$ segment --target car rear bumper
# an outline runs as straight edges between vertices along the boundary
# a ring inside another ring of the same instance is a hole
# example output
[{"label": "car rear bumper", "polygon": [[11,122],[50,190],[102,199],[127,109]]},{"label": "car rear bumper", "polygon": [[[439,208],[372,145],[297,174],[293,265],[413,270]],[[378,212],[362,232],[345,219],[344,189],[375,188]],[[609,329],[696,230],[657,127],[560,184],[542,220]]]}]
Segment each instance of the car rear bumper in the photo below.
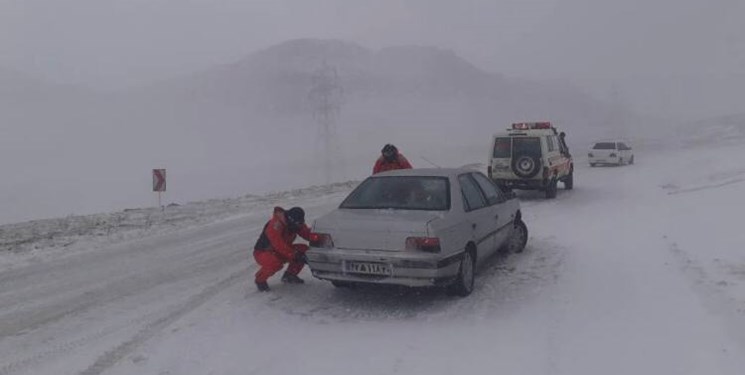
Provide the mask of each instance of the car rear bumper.
[{"label": "car rear bumper", "polygon": [[[374,251],[368,250],[323,249],[312,248],[307,254],[308,264],[314,277],[324,280],[363,283],[400,285],[414,287],[449,285],[457,276],[463,252],[451,255],[405,252]],[[356,273],[348,271],[346,266],[348,262],[372,263],[389,265],[391,270],[390,275],[375,275]]]},{"label": "car rear bumper", "polygon": [[619,164],[621,159],[617,157],[613,158],[609,157],[607,158],[588,158],[589,163],[592,164],[608,164],[606,165],[615,164]]},{"label": "car rear bumper", "polygon": [[495,178],[494,181],[500,186],[504,186],[510,189],[533,190],[538,190],[545,189],[547,185],[547,180],[541,179],[503,179]]}]

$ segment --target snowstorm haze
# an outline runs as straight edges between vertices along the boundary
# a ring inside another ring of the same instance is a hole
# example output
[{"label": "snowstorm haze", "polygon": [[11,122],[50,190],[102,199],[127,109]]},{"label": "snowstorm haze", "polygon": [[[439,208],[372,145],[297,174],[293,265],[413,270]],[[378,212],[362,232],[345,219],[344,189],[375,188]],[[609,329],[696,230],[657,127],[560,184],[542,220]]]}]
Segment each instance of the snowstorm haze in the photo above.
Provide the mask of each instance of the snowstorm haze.
[{"label": "snowstorm haze", "polygon": [[416,166],[429,166],[425,159],[448,166],[484,161],[488,146],[483,139],[513,120],[552,120],[570,132],[572,147],[583,147],[597,136],[621,136],[643,143],[662,132],[648,130],[652,124],[668,126],[739,113],[745,92],[745,8],[741,1],[639,0],[381,1],[116,0],[0,0],[0,223],[153,205],[156,201],[149,185],[151,168],[168,168],[168,203],[294,188],[323,183],[320,161],[321,145],[308,96],[314,72],[326,62],[337,69],[345,96],[338,123],[339,157],[333,180],[360,179],[369,173],[383,143],[394,142]]}]

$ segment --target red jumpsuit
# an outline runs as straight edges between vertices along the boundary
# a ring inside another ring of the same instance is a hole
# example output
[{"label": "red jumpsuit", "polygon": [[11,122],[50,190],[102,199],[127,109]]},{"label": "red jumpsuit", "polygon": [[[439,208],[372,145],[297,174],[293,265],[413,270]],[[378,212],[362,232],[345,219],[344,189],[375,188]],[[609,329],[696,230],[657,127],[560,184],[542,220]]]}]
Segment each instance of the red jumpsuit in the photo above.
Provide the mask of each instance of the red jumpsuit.
[{"label": "red jumpsuit", "polygon": [[401,153],[397,153],[395,160],[391,162],[386,161],[384,157],[380,156],[376,162],[373,169],[373,174],[375,174],[391,170],[406,169],[410,169],[413,167],[409,162]]},{"label": "red jumpsuit", "polygon": [[292,244],[298,235],[308,241],[311,232],[307,225],[303,224],[297,231],[291,231],[288,227],[287,221],[285,217],[285,210],[279,207],[275,207],[273,216],[266,225],[259,239],[256,244],[253,254],[256,261],[261,267],[254,277],[256,282],[264,282],[281,269],[285,263],[290,263],[286,271],[287,272],[294,275],[298,275],[304,266],[304,263],[295,260],[295,256],[298,251],[303,253],[309,249],[308,245],[300,244]]}]

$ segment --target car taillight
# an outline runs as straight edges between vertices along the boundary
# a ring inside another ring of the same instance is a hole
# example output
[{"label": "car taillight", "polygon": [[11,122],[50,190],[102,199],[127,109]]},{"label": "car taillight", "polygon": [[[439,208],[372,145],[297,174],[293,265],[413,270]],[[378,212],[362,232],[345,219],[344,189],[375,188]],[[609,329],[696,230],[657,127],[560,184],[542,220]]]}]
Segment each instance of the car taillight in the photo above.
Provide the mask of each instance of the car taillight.
[{"label": "car taillight", "polygon": [[332,238],[329,234],[319,233],[310,233],[310,246],[318,248],[333,248],[334,244]]},{"label": "car taillight", "polygon": [[406,239],[406,250],[417,250],[429,252],[439,252],[441,251],[439,238],[435,237],[410,237]]},{"label": "car taillight", "polygon": [[595,156],[591,153],[588,153],[588,157],[593,157]]},{"label": "car taillight", "polygon": [[610,153],[612,154],[608,155],[612,158],[616,157],[618,156],[614,153]]}]

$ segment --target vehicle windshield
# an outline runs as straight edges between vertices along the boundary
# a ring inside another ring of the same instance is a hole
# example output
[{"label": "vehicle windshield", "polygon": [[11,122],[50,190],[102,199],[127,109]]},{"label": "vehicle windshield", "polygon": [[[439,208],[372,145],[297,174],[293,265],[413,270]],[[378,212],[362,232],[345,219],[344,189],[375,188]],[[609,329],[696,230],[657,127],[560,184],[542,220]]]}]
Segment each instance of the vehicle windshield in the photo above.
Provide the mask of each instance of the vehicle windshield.
[{"label": "vehicle windshield", "polygon": [[507,137],[500,137],[495,139],[493,155],[494,158],[511,158],[511,153],[512,147],[511,138]]},{"label": "vehicle windshield", "polygon": [[448,179],[443,177],[397,176],[387,177],[370,177],[357,187],[343,202],[339,207],[346,209],[388,209],[445,211],[450,209],[450,195]]},{"label": "vehicle windshield", "polygon": [[613,142],[597,142],[593,147],[593,149],[598,150],[615,150],[615,143]]},{"label": "vehicle windshield", "polygon": [[512,139],[513,143],[513,155],[522,155],[526,154],[533,155],[541,155],[541,150],[540,139],[537,137],[516,137]]}]

